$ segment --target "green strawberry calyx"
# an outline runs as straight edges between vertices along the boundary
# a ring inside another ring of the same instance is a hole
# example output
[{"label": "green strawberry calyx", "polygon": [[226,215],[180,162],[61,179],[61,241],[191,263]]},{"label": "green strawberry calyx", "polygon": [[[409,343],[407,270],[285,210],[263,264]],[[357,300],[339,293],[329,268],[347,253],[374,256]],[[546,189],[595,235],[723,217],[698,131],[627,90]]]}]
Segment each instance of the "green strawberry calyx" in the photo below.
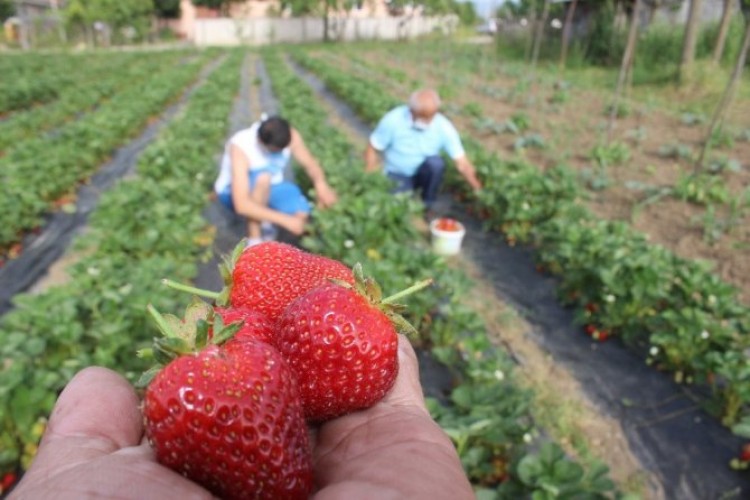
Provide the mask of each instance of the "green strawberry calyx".
[{"label": "green strawberry calyx", "polygon": [[247,239],[242,239],[235,247],[230,255],[224,255],[222,259],[223,261],[219,266],[220,274],[224,283],[224,288],[219,292],[203,289],[180,283],[167,279],[163,279],[162,283],[170,288],[213,300],[216,305],[223,307],[228,306],[233,281],[232,274],[237,261],[242,254],[246,247]]},{"label": "green strawberry calyx", "polygon": [[384,298],[380,285],[371,277],[364,275],[362,264],[358,263],[353,266],[354,285],[342,280],[332,279],[330,281],[345,288],[355,291],[367,299],[369,304],[381,311],[392,323],[398,332],[409,336],[418,335],[417,330],[403,317],[402,312],[406,310],[406,305],[396,303],[396,301],[430,286],[433,282],[432,278],[420,281],[409,287],[388,297]]},{"label": "green strawberry calyx", "polygon": [[[162,314],[151,304],[147,305],[147,310],[163,337],[155,338],[152,347],[139,350],[137,354],[140,358],[155,360],[155,365],[141,375],[135,386],[141,388],[146,387],[161,369],[171,361],[181,356],[198,353],[209,345],[222,345],[232,338],[243,325],[242,321],[224,325],[221,315],[215,313],[213,307],[194,296],[193,301],[187,306],[183,319],[170,314]],[[213,335],[209,335],[209,330],[213,330]]]}]

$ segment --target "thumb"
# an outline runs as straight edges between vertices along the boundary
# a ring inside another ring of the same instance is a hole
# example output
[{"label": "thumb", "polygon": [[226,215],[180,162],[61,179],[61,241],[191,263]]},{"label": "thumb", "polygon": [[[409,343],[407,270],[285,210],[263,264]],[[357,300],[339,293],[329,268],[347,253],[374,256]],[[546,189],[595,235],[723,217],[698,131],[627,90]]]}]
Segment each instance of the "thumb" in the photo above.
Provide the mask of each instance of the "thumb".
[{"label": "thumb", "polygon": [[32,465],[30,473],[36,468],[43,468],[49,473],[61,468],[67,468],[126,447],[138,445],[141,439],[143,431],[141,414],[138,406],[139,400],[129,382],[113,371],[104,368],[92,367],[81,371],[72,379],[60,395],[51,414],[47,429],[42,439],[37,457]]}]

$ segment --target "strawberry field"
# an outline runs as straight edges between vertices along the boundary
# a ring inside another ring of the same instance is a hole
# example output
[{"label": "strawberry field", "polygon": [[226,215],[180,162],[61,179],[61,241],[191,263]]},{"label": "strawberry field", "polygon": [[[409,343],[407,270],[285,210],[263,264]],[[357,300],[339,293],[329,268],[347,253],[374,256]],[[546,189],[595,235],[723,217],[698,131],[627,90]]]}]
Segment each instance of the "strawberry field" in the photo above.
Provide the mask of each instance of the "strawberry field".
[{"label": "strawberry field", "polygon": [[[190,297],[162,285],[162,277],[219,289],[216,260],[229,253],[246,231],[218,208],[211,191],[225,139],[263,113],[281,113],[300,131],[340,199],[331,209],[316,211],[306,235],[290,240],[307,251],[363,268],[378,280],[386,296],[430,277],[435,284],[409,298],[405,316],[418,332],[409,339],[418,351],[429,410],[454,444],[478,498],[740,498],[750,490],[745,442],[750,438],[750,235],[750,143],[748,85],[744,80],[735,109],[715,141],[708,171],[696,173],[691,166],[710,107],[704,99],[676,101],[668,93],[634,94],[626,100],[612,140],[602,139],[608,104],[606,75],[597,79],[540,68],[532,80],[521,64],[501,59],[490,48],[440,40],[397,45],[367,44],[141,52],[12,55],[0,57],[0,178],[0,280],[13,298],[0,311],[0,475],[10,484],[30,465],[57,395],[77,371],[93,364],[112,368],[134,382],[148,366],[135,352],[149,346],[157,331],[147,314],[148,303],[164,313],[180,314]],[[443,111],[456,125],[485,189],[475,195],[450,167],[439,206],[468,229],[463,253],[453,259],[433,254],[421,202],[407,196],[392,196],[386,177],[364,173],[363,153],[369,131],[384,113],[422,85],[438,89],[444,101]],[[50,237],[65,219],[69,242]],[[38,248],[55,254],[40,270]],[[313,192],[303,172],[296,173],[305,190]],[[52,269],[62,267],[62,278],[50,279]]]}]

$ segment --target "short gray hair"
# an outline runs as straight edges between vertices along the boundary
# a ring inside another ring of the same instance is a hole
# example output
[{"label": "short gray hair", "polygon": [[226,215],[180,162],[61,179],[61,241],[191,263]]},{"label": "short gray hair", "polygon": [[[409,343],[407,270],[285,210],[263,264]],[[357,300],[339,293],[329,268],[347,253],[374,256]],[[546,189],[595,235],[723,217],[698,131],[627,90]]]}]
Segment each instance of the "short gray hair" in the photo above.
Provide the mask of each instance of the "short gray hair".
[{"label": "short gray hair", "polygon": [[435,103],[437,109],[439,109],[441,105],[441,100],[438,92],[433,89],[421,89],[413,92],[409,97],[408,106],[410,110],[420,112],[418,111],[422,111],[421,106],[422,108],[420,97],[424,95],[432,98]]}]

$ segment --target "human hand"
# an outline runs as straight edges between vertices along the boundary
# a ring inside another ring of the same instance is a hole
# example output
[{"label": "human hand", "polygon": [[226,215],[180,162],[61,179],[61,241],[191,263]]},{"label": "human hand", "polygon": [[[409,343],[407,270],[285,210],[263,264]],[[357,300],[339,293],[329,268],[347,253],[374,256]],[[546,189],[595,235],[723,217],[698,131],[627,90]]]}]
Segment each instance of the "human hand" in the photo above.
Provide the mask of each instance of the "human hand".
[{"label": "human hand", "polygon": [[304,232],[306,228],[307,216],[305,215],[291,215],[285,217],[282,223],[279,224],[291,233],[297,236],[301,236]]},{"label": "human hand", "polygon": [[321,208],[327,208],[335,204],[338,200],[336,192],[324,181],[319,183],[315,186],[315,190],[317,197],[318,203]]},{"label": "human hand", "polygon": [[55,406],[35,460],[11,495],[12,499],[54,498],[59,499],[104,498],[161,499],[166,498],[197,499],[212,498],[210,494],[199,486],[175,472],[158,464],[149,445],[142,441],[143,433],[142,417],[138,405],[138,398],[129,383],[119,375],[105,368],[92,367],[83,370],[74,377],[61,394]]},{"label": "human hand", "polygon": [[[142,417],[138,407],[138,399],[127,381],[112,371],[102,368],[88,368],[76,375],[58,399],[35,461],[10,498],[48,498],[65,499],[117,497],[139,499],[184,498],[212,498],[209,493],[196,484],[156,462],[149,445],[143,441]],[[347,498],[420,498],[461,500],[475,498],[452,443],[430,416],[424,404],[415,354],[407,340],[399,336],[399,373],[394,386],[384,399],[369,409],[353,413],[325,423],[314,432],[314,456],[317,487],[316,500]]]},{"label": "human hand", "polygon": [[315,500],[328,500],[344,498],[419,498],[460,500],[476,498],[451,441],[429,414],[424,402],[415,352],[406,338],[399,334],[399,372],[393,387],[382,400],[370,408],[343,416],[322,424],[313,438],[315,473],[318,490]]}]

